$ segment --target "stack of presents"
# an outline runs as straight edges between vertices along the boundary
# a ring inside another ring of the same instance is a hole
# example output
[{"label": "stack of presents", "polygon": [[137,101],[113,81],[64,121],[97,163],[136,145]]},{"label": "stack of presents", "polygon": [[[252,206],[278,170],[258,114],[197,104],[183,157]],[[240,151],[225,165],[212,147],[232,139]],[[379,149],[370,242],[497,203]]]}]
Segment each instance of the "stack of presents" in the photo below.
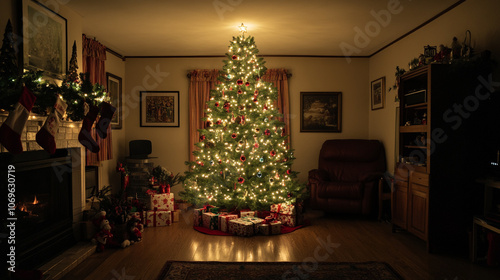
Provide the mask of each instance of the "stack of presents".
[{"label": "stack of presents", "polygon": [[168,226],[175,222],[179,222],[180,210],[178,206],[178,203],[174,201],[174,193],[163,193],[159,194],[151,193],[150,192],[149,201],[146,201],[146,206],[148,210],[130,213],[141,220],[143,224],[147,227],[155,227]]},{"label": "stack of presents", "polygon": [[303,220],[302,208],[300,204],[295,205],[282,203],[271,205],[270,211],[253,211],[245,210],[230,213],[210,205],[205,206],[204,208],[194,209],[194,226],[203,227],[213,230],[217,230],[234,235],[248,237],[259,234],[268,235],[281,234],[282,226],[292,227],[296,227],[302,224]]}]

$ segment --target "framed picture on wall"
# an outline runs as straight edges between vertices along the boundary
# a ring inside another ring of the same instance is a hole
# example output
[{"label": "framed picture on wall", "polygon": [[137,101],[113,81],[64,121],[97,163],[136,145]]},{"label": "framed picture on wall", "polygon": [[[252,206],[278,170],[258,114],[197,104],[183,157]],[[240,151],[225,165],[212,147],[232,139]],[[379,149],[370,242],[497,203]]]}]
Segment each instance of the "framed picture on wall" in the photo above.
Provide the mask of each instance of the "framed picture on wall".
[{"label": "framed picture on wall", "polygon": [[300,132],[341,132],[342,101],[342,92],[300,92]]},{"label": "framed picture on wall", "polygon": [[29,0],[22,0],[22,20],[23,56],[22,54],[23,66],[25,69],[38,70],[44,71],[44,75],[50,77],[62,80],[67,70],[67,20],[63,17],[37,1]]},{"label": "framed picture on wall", "polygon": [[140,127],[180,127],[179,110],[179,91],[140,91]]},{"label": "framed picture on wall", "polygon": [[371,109],[373,110],[380,109],[384,108],[385,98],[385,76],[371,82]]},{"label": "framed picture on wall", "polygon": [[111,120],[111,125],[112,129],[122,129],[122,78],[108,72],[106,72],[107,90],[110,100],[111,105],[116,108],[116,110]]}]

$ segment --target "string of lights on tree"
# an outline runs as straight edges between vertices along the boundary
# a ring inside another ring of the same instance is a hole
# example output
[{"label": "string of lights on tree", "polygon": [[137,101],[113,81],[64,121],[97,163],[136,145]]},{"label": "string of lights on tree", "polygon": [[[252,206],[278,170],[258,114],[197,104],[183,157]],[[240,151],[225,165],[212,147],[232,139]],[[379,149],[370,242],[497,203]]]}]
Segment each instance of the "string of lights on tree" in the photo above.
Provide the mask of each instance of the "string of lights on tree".
[{"label": "string of lights on tree", "polygon": [[50,112],[58,98],[63,99],[68,105],[66,118],[76,122],[82,120],[85,115],[85,103],[99,106],[101,102],[109,100],[104,87],[99,84],[92,84],[89,79],[88,74],[81,73],[77,75],[77,61],[76,44],[73,45],[72,55],[67,75],[63,82],[59,85],[45,81],[43,71],[30,69],[20,72],[14,47],[14,39],[12,27],[10,19],[6,26],[0,54],[0,110],[11,111],[22,93],[23,86],[26,86],[37,97],[32,111],[37,114],[45,116]]},{"label": "string of lights on tree", "polygon": [[269,83],[260,79],[267,71],[262,57],[257,57],[258,51],[252,36],[244,37],[244,28],[241,35],[232,39],[223,66],[223,76],[219,77],[221,84],[211,91],[206,111],[205,128],[200,130],[200,139],[196,145],[199,149],[194,152],[195,161],[186,163],[190,168],[184,181],[184,191],[180,196],[196,205],[212,204],[230,209],[269,209],[270,204],[283,203],[293,203],[304,196],[305,185],[296,181],[297,172],[292,171],[291,167],[294,160],[293,152],[287,145],[287,134],[284,123],[277,119],[282,116],[274,105],[278,95],[277,90]]}]

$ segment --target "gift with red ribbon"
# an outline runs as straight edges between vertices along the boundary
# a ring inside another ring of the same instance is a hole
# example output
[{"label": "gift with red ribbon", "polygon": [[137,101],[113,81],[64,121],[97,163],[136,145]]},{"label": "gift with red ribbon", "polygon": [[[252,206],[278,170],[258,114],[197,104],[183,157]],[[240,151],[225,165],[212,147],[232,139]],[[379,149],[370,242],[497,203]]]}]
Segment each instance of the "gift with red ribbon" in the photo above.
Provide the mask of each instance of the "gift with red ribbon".
[{"label": "gift with red ribbon", "polygon": [[297,206],[294,204],[288,204],[282,203],[280,204],[274,204],[270,206],[271,215],[274,219],[280,221],[284,225],[291,227],[295,227],[301,224],[303,219],[302,210],[301,205],[297,204]]},{"label": "gift with red ribbon", "polygon": [[171,211],[155,210],[151,210],[153,211],[147,211],[146,216],[146,226],[158,227],[161,226],[169,226],[172,222],[172,220]]},{"label": "gift with red ribbon", "polygon": [[172,193],[162,193],[160,194],[154,194],[150,195],[149,211],[150,210],[154,210],[154,209],[166,211],[174,211],[174,194]]},{"label": "gift with red ribbon", "polygon": [[218,228],[219,230],[224,232],[228,232],[229,228],[229,221],[238,218],[238,215],[234,214],[220,214],[219,217]]},{"label": "gift with red ribbon", "polygon": [[259,232],[265,235],[272,235],[281,234],[281,230],[282,222],[276,220],[270,216],[269,216],[264,219],[264,220],[259,226]]}]

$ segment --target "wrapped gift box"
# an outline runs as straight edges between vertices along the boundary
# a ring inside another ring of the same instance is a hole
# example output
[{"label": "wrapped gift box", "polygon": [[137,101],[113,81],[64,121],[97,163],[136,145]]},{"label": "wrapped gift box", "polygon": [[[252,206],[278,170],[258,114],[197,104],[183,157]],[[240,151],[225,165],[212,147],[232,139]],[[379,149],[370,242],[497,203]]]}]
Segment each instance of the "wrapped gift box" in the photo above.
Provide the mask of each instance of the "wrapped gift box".
[{"label": "wrapped gift box", "polygon": [[234,219],[229,221],[229,233],[234,235],[241,236],[245,236],[247,237],[252,236],[258,232],[258,226],[262,223],[263,219],[252,217],[244,217],[246,218],[242,218]]},{"label": "wrapped gift box", "polygon": [[150,199],[149,208],[151,210],[174,211],[174,194],[172,193],[165,193],[161,194],[154,194],[150,196]]},{"label": "wrapped gift box", "polygon": [[219,214],[217,214],[210,212],[206,212],[202,214],[203,223],[203,227],[208,228],[213,230],[217,230],[218,228],[218,220]]},{"label": "wrapped gift box", "polygon": [[298,207],[292,204],[288,204],[282,203],[280,204],[274,204],[270,206],[271,215],[277,220],[282,222],[282,224],[291,227],[295,227],[301,224],[303,220],[303,216],[302,209],[299,205]]},{"label": "wrapped gift box", "polygon": [[149,226],[155,227],[164,226],[169,226],[172,222],[172,218],[171,211],[166,211],[160,210],[154,211],[147,211],[146,218],[146,225]]},{"label": "wrapped gift box", "polygon": [[271,221],[271,222],[264,224],[260,224],[259,227],[259,231],[261,234],[268,235],[272,235],[281,234],[281,227],[282,223],[279,221]]},{"label": "wrapped gift box", "polygon": [[228,232],[229,230],[229,221],[238,218],[238,215],[234,214],[220,214],[219,217],[218,229],[224,232]]},{"label": "wrapped gift box", "polygon": [[175,211],[171,211],[172,218],[172,222],[179,222],[180,216],[180,211],[182,210],[176,209]]},{"label": "wrapped gift box", "polygon": [[255,213],[256,215],[256,211],[255,211],[244,210],[240,211],[240,216],[241,218],[248,217],[252,217],[256,216]]},{"label": "wrapped gift box", "polygon": [[194,209],[193,214],[193,220],[194,226],[203,226],[203,219],[202,217],[205,212],[206,209],[204,208],[197,208],[199,209]]}]

